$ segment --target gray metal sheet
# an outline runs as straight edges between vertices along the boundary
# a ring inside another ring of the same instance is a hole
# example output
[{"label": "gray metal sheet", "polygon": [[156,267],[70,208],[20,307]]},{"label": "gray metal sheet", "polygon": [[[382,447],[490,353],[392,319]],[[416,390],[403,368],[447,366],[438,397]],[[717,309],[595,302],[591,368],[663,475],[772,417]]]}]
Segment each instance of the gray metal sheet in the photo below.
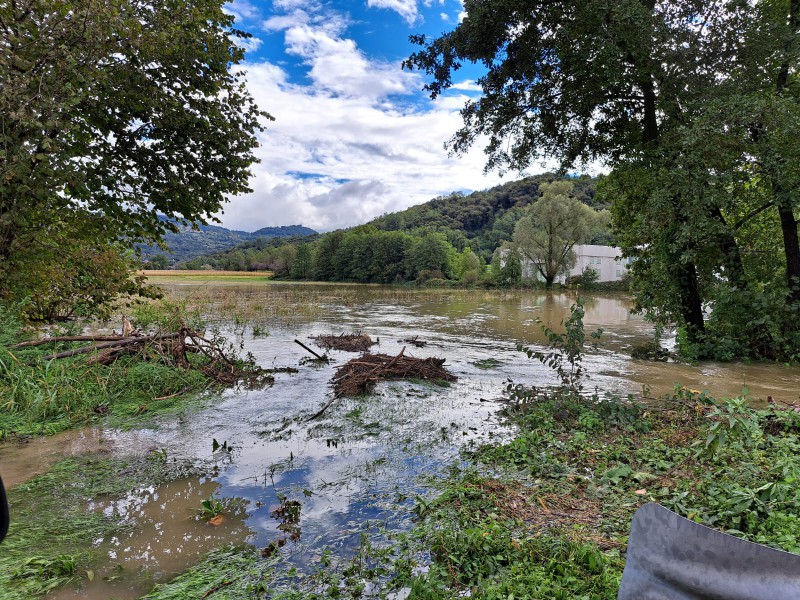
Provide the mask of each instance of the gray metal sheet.
[{"label": "gray metal sheet", "polygon": [[800,600],[800,556],[746,541],[703,526],[682,517],[655,502],[641,506],[634,515],[624,572],[617,600]]}]

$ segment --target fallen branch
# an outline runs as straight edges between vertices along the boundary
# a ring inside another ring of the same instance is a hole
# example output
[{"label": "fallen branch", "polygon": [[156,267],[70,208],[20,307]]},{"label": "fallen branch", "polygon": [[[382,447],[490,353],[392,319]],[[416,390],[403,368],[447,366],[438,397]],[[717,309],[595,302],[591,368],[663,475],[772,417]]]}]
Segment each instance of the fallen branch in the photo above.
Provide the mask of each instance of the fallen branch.
[{"label": "fallen branch", "polygon": [[313,350],[298,340],[296,339],[293,341],[303,348],[314,356],[315,356],[317,360],[324,361],[328,361],[327,357],[321,356]]},{"label": "fallen branch", "polygon": [[345,364],[339,368],[331,381],[333,385],[336,396],[354,396],[370,392],[379,381],[386,380],[409,379],[420,379],[432,381],[455,381],[456,377],[446,370],[443,366],[445,360],[431,357],[422,359],[404,355],[405,346],[400,353],[393,357],[383,354],[366,354]]},{"label": "fallen branch", "polygon": [[16,344],[9,348],[14,349],[37,346],[49,343],[86,341],[95,342],[116,341],[126,339],[126,337],[117,335],[101,335],[97,336],[89,335],[81,335],[79,336],[61,336],[41,338],[36,340],[27,341]]},{"label": "fallen branch", "polygon": [[65,358],[106,348],[115,348],[138,344],[144,344],[148,342],[178,338],[179,332],[175,333],[154,335],[150,336],[140,336],[120,339],[99,344],[95,344],[53,354],[47,357],[52,360]]}]

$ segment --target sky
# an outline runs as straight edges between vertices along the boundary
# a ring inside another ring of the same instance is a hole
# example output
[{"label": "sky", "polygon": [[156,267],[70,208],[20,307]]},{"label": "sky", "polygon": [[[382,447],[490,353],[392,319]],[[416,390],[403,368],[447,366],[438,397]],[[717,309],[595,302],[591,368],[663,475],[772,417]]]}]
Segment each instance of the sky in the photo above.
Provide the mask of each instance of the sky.
[{"label": "sky", "polygon": [[521,176],[512,172],[501,178],[496,172],[484,174],[485,157],[480,146],[461,157],[450,157],[443,145],[461,125],[459,110],[478,90],[474,80],[481,75],[476,66],[460,69],[453,88],[433,102],[423,90],[424,74],[401,70],[401,62],[418,48],[409,42],[409,35],[419,33],[435,36],[453,28],[465,14],[461,0],[232,0],[225,9],[236,17],[236,27],[252,34],[252,38],[238,42],[247,48],[245,63],[247,86],[260,108],[275,118],[259,136],[258,159],[250,184],[253,193],[232,198],[218,217],[227,228],[251,231],[267,226],[300,224],[321,231],[358,225],[384,213],[397,211],[451,192],[480,190]]}]

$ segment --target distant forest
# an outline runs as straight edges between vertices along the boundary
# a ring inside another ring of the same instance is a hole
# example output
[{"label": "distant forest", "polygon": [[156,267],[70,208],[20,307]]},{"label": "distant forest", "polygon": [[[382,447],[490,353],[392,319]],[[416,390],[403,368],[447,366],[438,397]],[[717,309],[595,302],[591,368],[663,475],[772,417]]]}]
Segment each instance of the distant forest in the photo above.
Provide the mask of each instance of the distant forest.
[{"label": "distant forest", "polygon": [[[191,269],[208,268],[223,270],[273,270],[278,277],[324,281],[342,281],[380,283],[398,283],[410,281],[453,280],[473,283],[492,275],[489,266],[499,247],[512,240],[517,223],[525,214],[525,209],[540,198],[539,186],[562,178],[548,173],[522,179],[470,194],[453,193],[401,211],[381,216],[364,225],[323,234],[255,240],[243,243],[231,249],[190,260],[180,266]],[[608,208],[595,198],[596,178],[582,176],[568,179],[573,185],[572,197],[598,211]],[[593,231],[588,243],[611,244],[613,239],[606,226]]]}]

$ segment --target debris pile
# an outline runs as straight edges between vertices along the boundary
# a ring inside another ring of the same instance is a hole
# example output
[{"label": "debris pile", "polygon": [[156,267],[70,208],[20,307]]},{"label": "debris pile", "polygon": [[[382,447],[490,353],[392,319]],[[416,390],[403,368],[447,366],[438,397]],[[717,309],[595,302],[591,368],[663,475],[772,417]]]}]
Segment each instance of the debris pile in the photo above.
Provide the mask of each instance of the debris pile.
[{"label": "debris pile", "polygon": [[[144,334],[136,332],[126,336],[98,336],[86,335],[51,337],[17,344],[15,348],[29,347],[52,343],[89,342],[85,345],[46,355],[47,360],[56,360],[89,353],[86,365],[109,365],[124,355],[137,355],[143,360],[155,360],[178,368],[199,370],[216,383],[230,386],[243,381],[253,385],[272,383],[272,375],[252,363],[236,358],[234,349],[218,341],[204,337],[204,333],[182,326],[176,332]],[[197,355],[196,359],[189,360],[189,354]]]},{"label": "debris pile", "polygon": [[379,381],[386,380],[411,379],[420,379],[432,381],[454,381],[458,379],[443,367],[445,359],[431,357],[427,358],[416,358],[404,355],[405,346],[398,355],[393,357],[385,354],[366,354],[360,357],[349,361],[339,368],[330,382],[334,385],[335,396],[355,396],[370,392]]},{"label": "debris pile", "polygon": [[369,335],[362,333],[343,334],[343,333],[339,335],[322,335],[310,338],[315,341],[316,345],[327,350],[332,349],[353,352],[366,352],[374,345],[378,343],[372,340]]}]

